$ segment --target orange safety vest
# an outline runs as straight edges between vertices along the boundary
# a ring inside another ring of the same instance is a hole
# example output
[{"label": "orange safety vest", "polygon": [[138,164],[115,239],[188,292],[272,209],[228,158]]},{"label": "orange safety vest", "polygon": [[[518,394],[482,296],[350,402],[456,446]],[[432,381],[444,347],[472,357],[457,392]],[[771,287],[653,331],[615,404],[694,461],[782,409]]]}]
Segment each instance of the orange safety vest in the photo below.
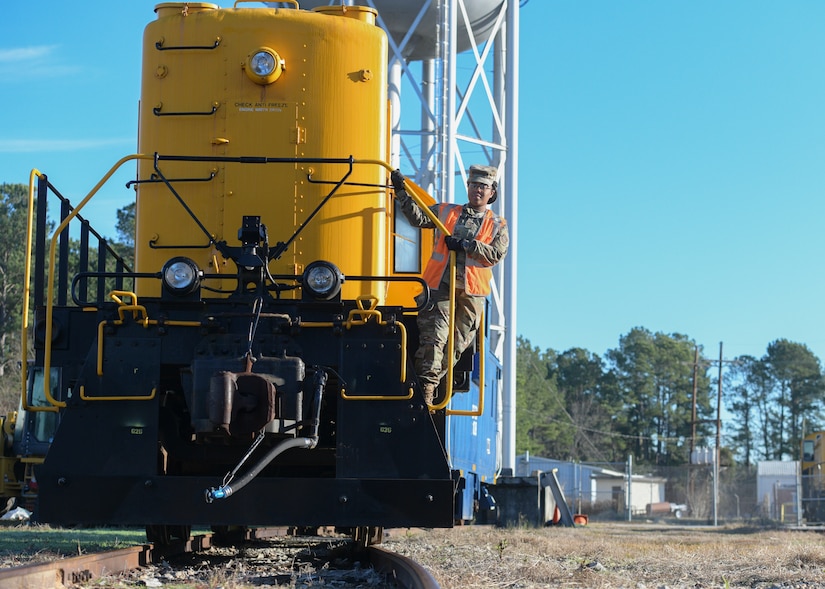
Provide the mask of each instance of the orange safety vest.
[{"label": "orange safety vest", "polygon": [[[449,251],[446,246],[445,235],[436,229],[436,238],[432,254],[422,277],[433,290],[438,288],[449,259]],[[467,254],[465,261],[465,293],[472,295],[487,295],[491,293],[490,283],[492,276],[492,272],[489,267],[471,258]],[[496,230],[501,223],[488,208],[475,239],[487,244],[491,243]],[[463,209],[463,205],[447,204],[441,204],[438,211],[440,221],[451,234],[456,223]]]}]

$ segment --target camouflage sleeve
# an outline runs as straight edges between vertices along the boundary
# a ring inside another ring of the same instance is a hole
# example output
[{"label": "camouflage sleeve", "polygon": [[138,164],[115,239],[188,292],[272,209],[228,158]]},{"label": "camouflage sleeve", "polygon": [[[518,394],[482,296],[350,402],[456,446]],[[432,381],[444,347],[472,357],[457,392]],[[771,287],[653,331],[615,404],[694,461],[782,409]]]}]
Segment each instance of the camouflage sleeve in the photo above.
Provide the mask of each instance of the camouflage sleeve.
[{"label": "camouflage sleeve", "polygon": [[485,266],[493,266],[501,261],[506,255],[509,245],[509,235],[507,225],[505,220],[501,218],[501,226],[489,245],[477,240],[471,240],[466,252],[469,257]]},{"label": "camouflage sleeve", "polygon": [[396,205],[399,206],[404,215],[412,226],[426,228],[434,228],[435,225],[426,215],[409,195],[406,191],[398,191],[395,196]]}]

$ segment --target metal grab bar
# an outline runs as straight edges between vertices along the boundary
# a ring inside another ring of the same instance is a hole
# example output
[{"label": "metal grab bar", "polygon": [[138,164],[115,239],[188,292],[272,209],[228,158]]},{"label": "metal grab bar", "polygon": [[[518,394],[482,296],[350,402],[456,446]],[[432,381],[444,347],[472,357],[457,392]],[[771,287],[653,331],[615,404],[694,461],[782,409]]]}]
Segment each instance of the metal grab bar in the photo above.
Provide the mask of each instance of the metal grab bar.
[{"label": "metal grab bar", "polygon": [[[22,323],[22,389],[21,394],[22,406],[25,410],[54,412],[66,406],[66,402],[57,400],[51,395],[50,386],[54,300],[52,294],[54,290],[55,272],[48,272],[45,321],[45,335],[43,377],[44,395],[50,406],[40,407],[29,406],[27,399],[27,375],[28,309],[30,303],[31,293],[29,286],[29,279],[31,271],[32,232],[34,199],[34,178],[44,176],[34,168],[30,174],[29,195],[29,206],[27,222],[26,259],[24,274],[24,299]],[[119,159],[76,207],[72,209],[55,230],[49,242],[49,268],[55,268],[56,253],[59,236],[73,219],[78,216],[82,209],[118,169],[128,161],[139,159],[151,160],[152,156],[141,154],[132,154]],[[45,200],[46,195],[37,195]]]},{"label": "metal grab bar", "polygon": [[[453,360],[455,356],[455,343],[454,339],[455,311],[456,251],[449,250],[449,282],[450,286],[449,299],[449,317],[450,327],[447,345],[447,352],[449,359],[447,373],[447,388],[444,401],[429,407],[434,410],[444,409],[450,402],[453,392],[453,379],[454,369]],[[409,189],[408,193],[422,211],[444,235],[451,235],[447,228],[425,203],[420,193],[427,194],[422,188],[405,178],[405,187]],[[384,162],[374,161],[374,163],[379,163],[391,171],[391,167]],[[480,394],[483,394],[483,381],[480,385]],[[365,163],[366,161],[357,160],[353,163]]]},{"label": "metal grab bar", "polygon": [[485,326],[485,315],[483,310],[482,313],[478,332],[479,344],[479,396],[477,410],[460,410],[446,409],[446,415],[467,416],[477,417],[482,415],[485,407],[485,385],[486,341],[484,336]]},{"label": "metal grab bar", "polygon": [[211,110],[205,111],[184,111],[162,112],[163,104],[160,103],[152,109],[153,114],[158,117],[163,116],[210,116],[216,113],[220,105],[219,103],[213,102],[211,106]]},{"label": "metal grab bar", "polygon": [[[383,320],[382,313],[376,309],[378,299],[373,295],[361,295],[355,300],[359,308],[350,310],[347,319],[343,324],[348,330],[356,326],[366,325],[374,317],[377,324],[382,326],[391,325],[398,328],[401,336],[400,355],[401,362],[400,381],[406,382],[407,338],[406,326],[401,322]],[[341,398],[354,401],[381,400],[411,400],[414,394],[413,388],[409,387],[408,394],[403,396],[395,395],[348,395],[342,386],[341,393]],[[322,327],[331,328],[337,325],[332,322],[300,322],[299,327]]]},{"label": "metal grab bar", "polygon": [[176,50],[212,50],[217,48],[220,44],[222,40],[218,35],[212,45],[192,46],[164,46],[165,40],[166,39],[162,38],[154,44],[158,51]]},{"label": "metal grab bar", "polygon": [[[28,334],[29,312],[31,293],[30,285],[32,257],[32,240],[34,209],[34,178],[43,176],[36,168],[30,171],[27,219],[27,237],[25,247],[25,256],[23,290],[23,303],[21,323],[22,327],[21,339],[22,357],[21,369],[22,379],[21,405],[24,410],[34,410],[29,406],[27,397],[28,373]],[[52,404],[49,407],[41,407],[40,411],[58,411],[57,407]],[[47,400],[52,403],[53,399],[47,389],[44,389],[48,395]]]}]

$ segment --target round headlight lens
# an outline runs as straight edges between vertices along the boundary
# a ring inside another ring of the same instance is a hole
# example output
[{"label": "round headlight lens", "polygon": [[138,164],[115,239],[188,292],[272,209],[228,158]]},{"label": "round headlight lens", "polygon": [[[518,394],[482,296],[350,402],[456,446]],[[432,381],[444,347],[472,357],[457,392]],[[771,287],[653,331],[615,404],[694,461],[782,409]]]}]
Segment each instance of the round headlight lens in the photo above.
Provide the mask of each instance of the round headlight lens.
[{"label": "round headlight lens", "polygon": [[285,67],[285,62],[276,51],[268,47],[261,47],[248,54],[243,67],[247,76],[256,84],[265,85],[272,83],[278,79],[283,72]]},{"label": "round headlight lens", "polygon": [[312,297],[327,300],[331,299],[339,293],[344,279],[339,269],[334,265],[328,262],[320,261],[311,263],[304,272],[303,281],[303,287]]},{"label": "round headlight lens", "polygon": [[256,51],[251,58],[251,68],[256,75],[264,77],[272,74],[275,69],[276,63],[275,57],[267,51]]},{"label": "round headlight lens", "polygon": [[188,294],[194,291],[198,286],[200,271],[194,261],[190,259],[181,257],[169,260],[162,271],[163,282],[168,289],[175,294]]},{"label": "round headlight lens", "polygon": [[311,269],[307,274],[307,286],[317,294],[326,294],[335,286],[335,278],[331,269],[323,266],[319,266]]}]

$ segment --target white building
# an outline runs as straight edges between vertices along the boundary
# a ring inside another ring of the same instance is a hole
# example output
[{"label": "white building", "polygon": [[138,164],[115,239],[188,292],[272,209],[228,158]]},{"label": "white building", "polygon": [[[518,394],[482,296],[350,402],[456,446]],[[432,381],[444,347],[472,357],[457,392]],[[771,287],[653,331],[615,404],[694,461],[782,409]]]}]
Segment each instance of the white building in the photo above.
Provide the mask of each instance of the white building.
[{"label": "white building", "polygon": [[799,511],[799,495],[797,491],[799,465],[799,461],[759,461],[757,465],[757,502],[760,506],[762,515],[767,518],[791,524],[799,524],[798,517]]},{"label": "white building", "polygon": [[648,504],[660,503],[665,501],[666,478],[633,474],[629,486],[627,473],[592,465],[569,462],[534,456],[525,453],[517,457],[515,476],[529,476],[537,471],[548,472],[555,470],[567,502],[575,512],[579,512],[581,504],[596,505],[612,504],[617,513],[626,514],[629,505],[632,515],[645,515]]}]

